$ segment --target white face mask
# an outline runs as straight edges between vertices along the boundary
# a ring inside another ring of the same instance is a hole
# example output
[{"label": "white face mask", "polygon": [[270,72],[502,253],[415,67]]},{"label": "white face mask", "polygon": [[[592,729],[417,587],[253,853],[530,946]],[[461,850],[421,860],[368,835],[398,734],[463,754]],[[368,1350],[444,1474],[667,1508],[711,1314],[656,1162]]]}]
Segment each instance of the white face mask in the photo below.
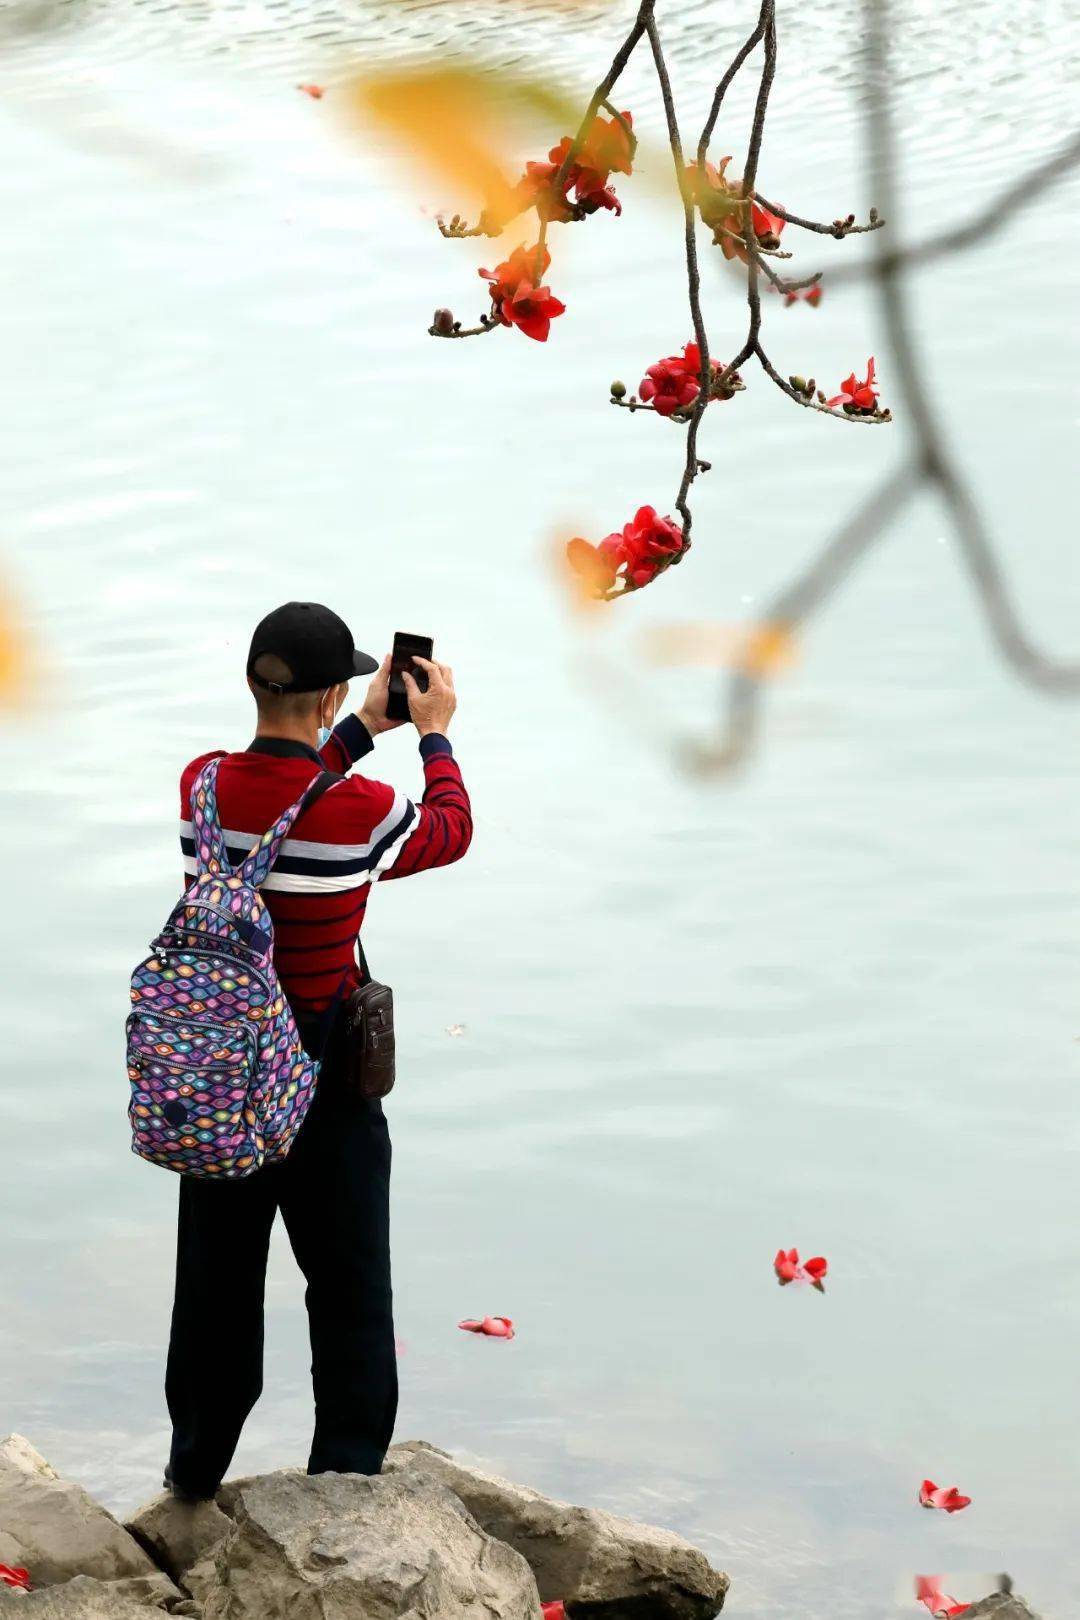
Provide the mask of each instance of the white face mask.
[{"label": "white face mask", "polygon": [[[324,724],[318,728],[317,745],[320,750],[324,747],[329,740],[332,734],[332,727]],[[320,718],[324,718],[324,710],[323,706],[327,696],[333,696],[335,689],[329,689],[324,695],[320,705]]]}]

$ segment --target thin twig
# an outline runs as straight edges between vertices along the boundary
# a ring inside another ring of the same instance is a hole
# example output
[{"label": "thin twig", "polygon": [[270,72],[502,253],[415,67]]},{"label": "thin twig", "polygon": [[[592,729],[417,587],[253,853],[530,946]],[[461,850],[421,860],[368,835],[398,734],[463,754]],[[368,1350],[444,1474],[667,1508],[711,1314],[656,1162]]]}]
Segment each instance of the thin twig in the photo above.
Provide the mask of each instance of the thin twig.
[{"label": "thin twig", "polygon": [[741,47],[718,84],[698,143],[697,154],[697,169],[699,184],[704,183],[707,149],[727,91],[745,61],[763,37],[765,26],[763,9],[754,30]]},{"label": "thin twig", "polygon": [[502,324],[497,318],[481,317],[479,325],[471,328],[462,328],[459,323],[449,330],[441,330],[433,324],[428,330],[429,335],[440,338],[449,339],[465,338],[478,335],[498,329]]},{"label": "thin twig", "polygon": [[[743,247],[747,248],[747,240],[745,236],[728,228],[720,223],[710,226],[716,238],[716,245],[721,245],[718,238],[721,234],[733,240]],[[757,250],[759,254],[787,260],[793,258],[791,252],[778,249],[766,249],[757,241]]]},{"label": "thin twig", "polygon": [[690,416],[684,470],[675,505],[683,521],[684,548],[679,557],[689,548],[692,515],[687,499],[690,487],[698,473],[697,436],[702,416],[709,403],[712,386],[712,369],[706,329],[700,303],[700,276],[696,248],[696,206],[686,177],[685,162],[669,76],[654,16],[650,10],[646,19],[646,26],[662,96],[672,155],[684,216],[684,235],[689,304],[700,363],[698,396]]},{"label": "thin twig", "polygon": [[846,422],[867,425],[879,425],[891,421],[891,411],[868,413],[847,412],[819,402],[809,395],[803,395],[778,373],[759,342],[755,347],[755,354],[766,374],[794,403]]},{"label": "thin twig", "polygon": [[777,291],[787,294],[808,288],[818,284],[824,272],[818,271],[807,277],[799,279],[789,279],[781,276],[771,268],[764,256],[760,262],[760,268]]},{"label": "thin twig", "polygon": [[858,225],[852,218],[838,219],[828,224],[807,219],[792,213],[764,198],[760,192],[754,191],[754,200],[769,212],[789,223],[814,233],[830,235],[837,239],[842,239],[849,235],[873,232],[882,228],[887,221],[884,217],[873,217],[864,225]]},{"label": "thin twig", "polygon": [[605,98],[601,104],[614,118],[627,136],[630,148],[631,160],[637,151],[638,139],[630,124],[624,116],[612,103],[609,99]]}]

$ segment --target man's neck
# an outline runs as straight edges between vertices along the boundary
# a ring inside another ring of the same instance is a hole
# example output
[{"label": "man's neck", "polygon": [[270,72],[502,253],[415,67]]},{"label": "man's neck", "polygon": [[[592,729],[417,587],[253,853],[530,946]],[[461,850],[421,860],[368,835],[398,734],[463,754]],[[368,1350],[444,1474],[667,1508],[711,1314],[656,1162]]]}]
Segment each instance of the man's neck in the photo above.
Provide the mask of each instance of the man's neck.
[{"label": "man's neck", "polygon": [[300,743],[317,751],[318,741],[318,728],[313,724],[298,722],[292,725],[282,722],[275,725],[261,722],[257,723],[256,739],[270,739]]}]

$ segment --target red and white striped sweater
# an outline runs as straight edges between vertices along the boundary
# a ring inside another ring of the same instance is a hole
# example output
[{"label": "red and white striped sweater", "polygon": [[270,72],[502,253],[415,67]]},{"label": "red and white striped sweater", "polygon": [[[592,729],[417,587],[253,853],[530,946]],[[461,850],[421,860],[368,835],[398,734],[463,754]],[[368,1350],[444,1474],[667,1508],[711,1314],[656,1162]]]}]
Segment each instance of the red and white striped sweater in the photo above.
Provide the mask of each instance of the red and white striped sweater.
[{"label": "red and white striped sweater", "polygon": [[[308,1017],[325,1009],[344,979],[349,988],[361,982],[354,952],[372,884],[453,863],[464,855],[473,836],[470,802],[448,740],[430,734],[419,741],[427,786],[418,805],[391,787],[357,774],[347,775],[298,819],[262,889],[275,929],[275,963],[282,986],[297,1016]],[[374,744],[359,717],[351,715],[339,723],[320,754],[299,741],[257,737],[245,753],[213,751],[193,760],[182,773],[180,834],[187,880],[196,875],[190,806],[191,789],[201,769],[213,758],[222,758],[217,781],[217,802],[230,862],[235,867],[286,806],[325,768],[344,775]]]}]

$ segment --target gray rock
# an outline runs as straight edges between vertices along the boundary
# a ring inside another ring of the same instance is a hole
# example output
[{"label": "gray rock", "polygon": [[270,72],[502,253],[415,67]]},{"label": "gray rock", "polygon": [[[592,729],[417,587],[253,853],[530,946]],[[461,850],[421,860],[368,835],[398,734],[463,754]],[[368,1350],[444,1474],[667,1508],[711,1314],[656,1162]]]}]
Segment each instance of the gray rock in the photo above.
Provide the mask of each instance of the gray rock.
[{"label": "gray rock", "polygon": [[148,1602],[127,1594],[114,1584],[102,1582],[87,1576],[78,1576],[61,1584],[19,1595],[0,1587],[0,1613],[4,1620],[156,1620],[162,1620],[164,1611]]},{"label": "gray rock", "polygon": [[[220,1487],[215,1498],[217,1504],[229,1518],[235,1517],[237,1499],[245,1490],[268,1475],[251,1475],[225,1481]],[[289,1468],[275,1471],[272,1477],[302,1479],[307,1477],[305,1470],[298,1468]]]},{"label": "gray rock", "polygon": [[533,1569],[542,1601],[563,1599],[574,1604],[576,1614],[611,1620],[640,1620],[644,1614],[659,1620],[705,1620],[721,1611],[729,1583],[726,1575],[712,1568],[704,1554],[678,1535],[602,1512],[554,1501],[535,1491],[467,1466],[423,1442],[406,1442],[391,1448],[383,1474],[434,1478],[454,1492],[487,1533],[517,1550]]},{"label": "gray rock", "polygon": [[214,1552],[188,1572],[187,1584],[204,1606],[205,1620],[384,1620],[537,1620],[539,1596],[529,1567],[517,1553],[488,1536],[449,1491],[430,1478],[322,1474],[314,1477],[282,1474],[259,1477],[231,1492],[235,1526]]},{"label": "gray rock", "polygon": [[27,1567],[34,1587],[48,1587],[82,1574],[105,1582],[135,1576],[152,1576],[157,1572],[149,1556],[112,1516],[81,1487],[63,1479],[20,1435],[11,1435],[0,1446],[0,1562]]},{"label": "gray rock", "polygon": [[1025,1601],[1014,1594],[1002,1594],[993,1595],[971,1606],[963,1620],[1038,1620],[1034,1613]]},{"label": "gray rock", "polygon": [[231,1518],[213,1501],[183,1503],[165,1492],[140,1509],[127,1521],[126,1528],[159,1567],[181,1585],[189,1570],[217,1546],[233,1526]]},{"label": "gray rock", "polygon": [[117,1595],[147,1604],[151,1604],[175,1614],[187,1595],[162,1571],[158,1570],[154,1574],[128,1577],[107,1584]]}]

